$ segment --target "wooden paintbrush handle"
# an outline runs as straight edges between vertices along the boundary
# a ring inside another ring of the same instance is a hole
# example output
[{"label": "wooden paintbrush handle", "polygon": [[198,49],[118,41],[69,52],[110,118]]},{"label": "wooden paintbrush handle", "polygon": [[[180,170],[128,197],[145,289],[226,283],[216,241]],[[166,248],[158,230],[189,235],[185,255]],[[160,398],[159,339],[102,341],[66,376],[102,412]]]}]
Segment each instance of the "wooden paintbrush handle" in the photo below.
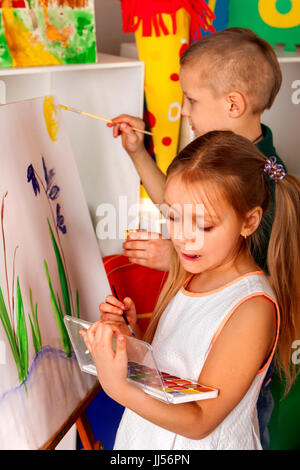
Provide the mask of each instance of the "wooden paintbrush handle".
[{"label": "wooden paintbrush handle", "polygon": [[[101,120],[107,122],[112,123],[113,121],[109,119],[96,115],[85,112],[81,112],[81,114],[95,119]],[[133,127],[132,128],[133,130],[137,132],[139,132],[150,135],[152,135],[154,134],[148,131]]]},{"label": "wooden paintbrush handle", "polygon": [[[62,105],[59,104],[58,106],[63,109],[66,110],[72,111],[77,113],[94,119],[99,120],[110,123],[114,122],[113,121],[109,119],[96,115],[83,111],[78,110],[74,108]],[[133,127],[132,129],[137,132],[143,133],[149,135],[154,135],[153,133],[148,131]]]}]

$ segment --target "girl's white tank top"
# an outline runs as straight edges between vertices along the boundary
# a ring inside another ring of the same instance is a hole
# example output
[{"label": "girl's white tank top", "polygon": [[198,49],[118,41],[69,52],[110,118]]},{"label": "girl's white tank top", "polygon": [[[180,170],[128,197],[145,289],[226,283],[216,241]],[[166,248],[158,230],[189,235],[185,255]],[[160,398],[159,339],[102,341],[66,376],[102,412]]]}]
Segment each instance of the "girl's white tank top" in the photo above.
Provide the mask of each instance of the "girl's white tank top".
[{"label": "girl's white tank top", "polygon": [[258,372],[246,394],[233,410],[226,417],[207,437],[197,440],[187,438],[164,429],[144,419],[129,409],[125,409],[117,434],[114,447],[115,450],[147,450],[239,449],[248,450],[262,448],[260,443],[256,404],[262,384],[276,347],[279,331],[279,311],[274,292],[262,270],[242,276],[219,289],[201,294],[192,293],[182,287],[164,311],[158,325],[152,344],[158,368],[174,375],[197,380],[213,343],[223,327],[240,304],[250,298],[261,295],[270,299],[275,304],[277,316],[276,327],[276,339],[272,352],[262,369]]}]

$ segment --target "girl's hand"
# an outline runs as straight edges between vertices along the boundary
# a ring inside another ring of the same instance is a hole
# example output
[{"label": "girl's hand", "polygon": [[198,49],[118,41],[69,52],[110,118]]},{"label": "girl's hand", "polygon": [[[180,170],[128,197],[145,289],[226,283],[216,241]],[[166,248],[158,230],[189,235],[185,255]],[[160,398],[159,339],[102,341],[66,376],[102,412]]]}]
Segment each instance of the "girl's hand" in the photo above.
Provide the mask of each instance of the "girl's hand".
[{"label": "girl's hand", "polygon": [[[128,361],[126,347],[126,336],[121,334],[116,324],[99,321],[91,325],[89,329],[80,331],[87,347],[93,358],[96,367],[99,380],[104,390],[109,396],[117,401],[120,400],[120,396],[124,395],[126,389],[128,385],[127,378]],[[116,350],[113,349],[113,336],[116,335]]]},{"label": "girl's hand", "polygon": [[133,330],[135,329],[137,316],[136,311],[135,305],[131,298],[125,297],[122,302],[112,295],[108,295],[105,302],[100,304],[99,308],[101,316],[101,320],[105,322],[115,322],[118,327],[120,332],[126,335],[131,334],[122,315],[124,312]]},{"label": "girl's hand", "polygon": [[145,129],[145,124],[142,119],[125,114],[123,114],[111,120],[114,122],[106,124],[109,127],[113,127],[113,137],[117,138],[120,134],[122,139],[122,144],[124,148],[131,157],[135,157],[138,156],[139,152],[145,152],[144,141],[144,133],[134,131],[132,128],[137,128],[143,130]]}]

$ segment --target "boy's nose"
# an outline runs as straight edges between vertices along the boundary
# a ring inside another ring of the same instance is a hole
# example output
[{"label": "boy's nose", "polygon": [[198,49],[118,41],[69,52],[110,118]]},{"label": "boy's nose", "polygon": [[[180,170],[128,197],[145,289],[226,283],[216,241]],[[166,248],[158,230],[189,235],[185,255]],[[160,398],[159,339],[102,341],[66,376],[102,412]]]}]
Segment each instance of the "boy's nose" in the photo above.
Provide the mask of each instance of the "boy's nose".
[{"label": "boy's nose", "polygon": [[184,99],[181,111],[181,114],[184,118],[184,116],[189,117],[190,115],[189,105],[185,97]]}]

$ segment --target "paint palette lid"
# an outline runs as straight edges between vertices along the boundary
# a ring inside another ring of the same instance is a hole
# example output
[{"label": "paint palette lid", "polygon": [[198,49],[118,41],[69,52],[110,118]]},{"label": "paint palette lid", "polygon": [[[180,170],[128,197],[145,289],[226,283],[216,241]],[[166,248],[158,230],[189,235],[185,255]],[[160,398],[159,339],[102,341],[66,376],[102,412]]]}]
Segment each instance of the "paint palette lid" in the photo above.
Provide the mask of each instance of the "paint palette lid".
[{"label": "paint palette lid", "polygon": [[[168,403],[169,401],[161,375],[157,367],[153,353],[152,346],[148,343],[131,336],[126,336],[126,343],[128,362],[127,380],[142,389],[147,393],[151,390],[155,393],[155,397],[163,401]],[[79,331],[83,329],[87,329],[92,325],[89,322],[69,316],[64,316],[64,322],[67,330],[77,359],[80,369],[85,372],[97,376],[97,371],[93,359],[86,346],[82,336]],[[113,348],[115,346],[113,341]]]},{"label": "paint palette lid", "polygon": [[[203,385],[194,380],[176,376],[167,372],[160,371],[157,366],[153,352],[152,346],[148,343],[131,336],[126,336],[126,344],[128,361],[127,380],[134,385],[140,388],[146,393],[157,399],[167,403],[174,403],[172,404],[215,398],[218,396],[218,390],[210,386]],[[79,332],[82,329],[88,329],[91,323],[69,316],[65,316],[64,321],[80,367],[82,371],[95,375],[97,375],[96,368],[91,355],[87,349],[84,341]],[[112,346],[115,347],[115,341]]]},{"label": "paint palette lid", "polygon": [[97,376],[96,368],[92,357],[86,346],[82,336],[79,331],[83,329],[88,329],[92,324],[88,322],[77,318],[65,315],[64,318],[64,322],[67,330],[79,365],[81,370],[91,374]]}]

